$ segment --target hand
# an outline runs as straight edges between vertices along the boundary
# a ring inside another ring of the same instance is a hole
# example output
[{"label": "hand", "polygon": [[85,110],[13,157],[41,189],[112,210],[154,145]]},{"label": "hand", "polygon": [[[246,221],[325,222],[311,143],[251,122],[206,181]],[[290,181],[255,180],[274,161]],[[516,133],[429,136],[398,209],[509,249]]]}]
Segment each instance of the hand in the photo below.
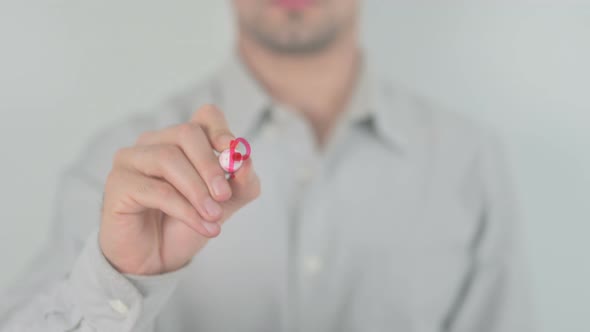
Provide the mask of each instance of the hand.
[{"label": "hand", "polygon": [[222,223],[243,206],[258,197],[260,190],[259,180],[253,169],[251,158],[247,159],[232,179],[227,181],[213,150],[222,151],[228,148],[233,136],[229,130],[223,113],[213,106],[207,105],[197,110],[190,122],[158,131],[145,133],[137,141],[135,146],[119,150],[115,156],[112,169],[106,181],[99,241],[102,252],[111,264],[122,273],[142,275],[160,274],[182,268],[206,244],[209,238],[216,237],[220,232]]}]

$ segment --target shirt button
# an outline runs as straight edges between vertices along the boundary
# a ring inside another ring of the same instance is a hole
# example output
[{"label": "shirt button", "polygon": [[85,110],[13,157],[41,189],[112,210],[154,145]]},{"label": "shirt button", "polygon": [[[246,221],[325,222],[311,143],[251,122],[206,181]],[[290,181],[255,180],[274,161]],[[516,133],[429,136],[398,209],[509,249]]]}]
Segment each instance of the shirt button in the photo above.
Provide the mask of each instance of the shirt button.
[{"label": "shirt button", "polygon": [[323,266],[323,261],[321,257],[314,255],[310,256],[308,256],[304,258],[303,265],[304,271],[307,276],[312,276],[318,273],[322,270]]},{"label": "shirt button", "polygon": [[122,315],[127,315],[129,311],[129,309],[127,305],[120,300],[119,299],[109,300],[109,304],[113,310]]}]

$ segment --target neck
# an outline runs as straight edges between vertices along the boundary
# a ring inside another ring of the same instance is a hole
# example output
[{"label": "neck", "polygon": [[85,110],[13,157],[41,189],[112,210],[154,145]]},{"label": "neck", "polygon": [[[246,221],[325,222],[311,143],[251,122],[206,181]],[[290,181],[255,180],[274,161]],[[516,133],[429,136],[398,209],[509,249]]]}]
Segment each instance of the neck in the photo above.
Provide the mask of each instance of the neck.
[{"label": "neck", "polygon": [[278,54],[265,48],[255,41],[248,38],[245,34],[241,33],[239,37],[239,51],[244,61],[256,78],[272,97],[279,102],[293,107],[296,111],[301,112],[313,127],[320,145],[325,141],[338,118],[339,114],[345,109],[354,88],[359,65],[360,52],[359,52],[356,33],[351,32],[322,51],[314,54],[297,55],[283,54]]}]

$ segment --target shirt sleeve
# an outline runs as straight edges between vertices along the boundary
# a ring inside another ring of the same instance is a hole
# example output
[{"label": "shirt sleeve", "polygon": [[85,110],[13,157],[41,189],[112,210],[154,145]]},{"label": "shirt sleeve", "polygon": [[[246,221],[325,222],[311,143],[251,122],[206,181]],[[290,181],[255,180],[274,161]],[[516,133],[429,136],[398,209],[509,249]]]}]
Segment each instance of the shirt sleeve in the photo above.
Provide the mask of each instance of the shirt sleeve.
[{"label": "shirt sleeve", "polygon": [[533,331],[528,288],[528,275],[523,253],[521,231],[516,201],[504,151],[498,139],[488,134],[484,140],[478,162],[483,201],[483,207],[480,228],[475,240],[471,270],[456,305],[447,322],[450,331],[459,332],[469,332],[473,331],[486,332],[514,331],[523,332]]},{"label": "shirt sleeve", "polygon": [[27,272],[10,288],[0,293],[0,331],[152,331],[155,318],[169,298],[187,268],[170,273],[151,277],[123,275],[114,269],[102,254],[98,242],[97,229],[99,224],[102,195],[102,184],[98,181],[94,181],[78,170],[66,172],[61,184],[58,199],[57,213],[48,243],[40,255],[36,258]]}]

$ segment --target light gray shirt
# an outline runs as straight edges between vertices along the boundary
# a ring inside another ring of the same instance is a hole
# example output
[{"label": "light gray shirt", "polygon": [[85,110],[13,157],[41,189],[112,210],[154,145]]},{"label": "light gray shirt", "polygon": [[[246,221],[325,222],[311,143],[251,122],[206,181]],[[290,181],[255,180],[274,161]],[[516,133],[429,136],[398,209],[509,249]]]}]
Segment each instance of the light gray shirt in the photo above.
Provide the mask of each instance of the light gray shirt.
[{"label": "light gray shirt", "polygon": [[[366,65],[351,102],[325,149],[318,150],[311,127],[299,113],[270,99],[236,55],[216,75],[150,111],[128,119],[97,135],[76,163],[63,174],[52,233],[47,247],[15,286],[3,292],[0,298],[0,331],[350,331],[459,332],[514,331],[530,331],[526,275],[522,268],[519,233],[513,195],[504,157],[495,137],[488,130],[459,115],[441,109],[382,78]],[[152,277],[121,275],[104,259],[97,242],[103,186],[117,148],[132,145],[140,133],[184,122],[203,103],[214,103],[224,111],[233,132],[250,140],[255,168],[261,179],[262,195],[224,224],[222,233],[193,258],[189,265],[172,273]]]}]

